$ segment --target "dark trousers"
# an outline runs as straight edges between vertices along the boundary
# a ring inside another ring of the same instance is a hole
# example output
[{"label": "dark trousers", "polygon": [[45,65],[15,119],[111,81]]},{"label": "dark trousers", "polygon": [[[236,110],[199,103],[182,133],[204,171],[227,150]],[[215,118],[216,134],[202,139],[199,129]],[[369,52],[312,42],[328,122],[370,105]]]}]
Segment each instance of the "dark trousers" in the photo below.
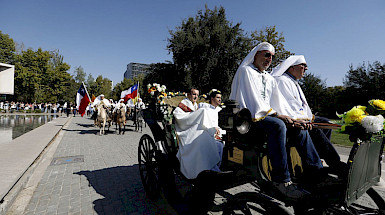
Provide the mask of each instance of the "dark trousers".
[{"label": "dark trousers", "polygon": [[262,130],[267,134],[267,138],[268,156],[270,160],[272,167],[272,181],[280,183],[287,182],[291,181],[290,175],[288,167],[288,160],[287,155],[286,146],[287,136],[289,139],[288,144],[295,146],[303,162],[304,166],[309,167],[316,169],[322,168],[322,164],[319,156],[314,146],[309,134],[307,130],[302,130],[295,128],[291,128],[287,129],[283,121],[277,118],[268,116],[263,120],[259,121],[255,123],[256,128]]},{"label": "dark trousers", "polygon": [[[331,168],[336,165],[339,165],[340,161],[340,157],[330,140],[331,138],[331,129],[322,129],[316,128],[314,129],[313,129],[309,132],[311,137],[320,157],[321,158],[325,160],[326,162]],[[320,117],[316,116],[314,122],[326,123],[329,122],[329,119],[322,117]]]}]

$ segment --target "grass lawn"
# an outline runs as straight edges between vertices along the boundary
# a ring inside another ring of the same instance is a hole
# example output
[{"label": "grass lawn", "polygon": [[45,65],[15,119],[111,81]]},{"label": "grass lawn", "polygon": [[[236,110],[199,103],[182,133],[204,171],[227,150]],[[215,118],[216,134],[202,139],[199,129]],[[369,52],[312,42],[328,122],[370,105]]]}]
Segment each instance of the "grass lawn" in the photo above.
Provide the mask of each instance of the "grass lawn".
[{"label": "grass lawn", "polygon": [[349,146],[349,147],[353,146],[353,143],[349,141],[349,136],[348,134],[344,134],[339,132],[335,130],[333,130],[332,133],[331,142],[334,144],[344,146]]},{"label": "grass lawn", "polygon": [[[331,142],[334,144],[342,146],[349,146],[349,147],[353,146],[353,144],[349,139],[349,135],[347,134],[341,133],[337,130],[332,130],[332,133]],[[342,123],[341,119],[331,119],[330,121],[333,123],[342,125]]]}]

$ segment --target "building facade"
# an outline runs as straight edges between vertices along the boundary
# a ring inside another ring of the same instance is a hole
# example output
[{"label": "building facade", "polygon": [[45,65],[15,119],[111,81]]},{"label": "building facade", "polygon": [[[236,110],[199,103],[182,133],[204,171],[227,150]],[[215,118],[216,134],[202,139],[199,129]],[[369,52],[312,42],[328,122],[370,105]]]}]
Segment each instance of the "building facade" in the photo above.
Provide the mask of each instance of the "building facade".
[{"label": "building facade", "polygon": [[140,74],[147,75],[149,71],[147,70],[151,67],[150,66],[149,64],[135,63],[132,62],[127,65],[127,68],[124,74],[124,78],[131,79],[138,76]]}]

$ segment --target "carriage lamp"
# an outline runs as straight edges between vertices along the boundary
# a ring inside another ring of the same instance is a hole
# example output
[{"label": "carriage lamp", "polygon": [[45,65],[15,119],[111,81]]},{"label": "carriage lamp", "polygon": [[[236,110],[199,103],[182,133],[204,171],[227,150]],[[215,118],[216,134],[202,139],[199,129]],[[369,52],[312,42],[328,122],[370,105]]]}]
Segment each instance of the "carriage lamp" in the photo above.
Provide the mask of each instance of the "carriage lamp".
[{"label": "carriage lamp", "polygon": [[[229,153],[230,157],[233,157],[233,145],[234,139],[233,135],[235,130],[234,129],[234,118],[235,114],[239,112],[239,107],[237,102],[233,100],[229,100],[224,103],[224,107],[219,113],[218,119],[218,123],[219,127],[226,131],[226,135],[223,135],[223,140],[224,140],[226,145],[227,145],[226,149],[229,152],[225,152],[225,154]],[[225,158],[227,158],[226,155]]]},{"label": "carriage lamp", "polygon": [[246,108],[245,108],[241,110],[235,115],[235,127],[239,134],[242,135],[247,134],[249,131],[251,127],[251,123],[252,121],[251,116],[251,112]]},{"label": "carriage lamp", "polygon": [[219,126],[220,127],[225,130],[232,130],[234,127],[234,115],[239,112],[239,107],[237,102],[233,100],[229,100],[225,102],[225,108],[222,109],[219,113],[219,118],[218,122]]}]

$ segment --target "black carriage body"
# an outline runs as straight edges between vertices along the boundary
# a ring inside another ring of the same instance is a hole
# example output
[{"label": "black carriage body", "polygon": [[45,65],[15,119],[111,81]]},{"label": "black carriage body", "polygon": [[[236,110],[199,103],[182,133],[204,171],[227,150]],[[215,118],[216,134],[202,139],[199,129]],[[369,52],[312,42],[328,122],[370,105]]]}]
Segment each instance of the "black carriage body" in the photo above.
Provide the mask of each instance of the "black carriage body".
[{"label": "black carriage body", "polygon": [[[247,109],[240,110],[236,102],[229,101],[219,115],[219,126],[226,131],[223,140],[225,144],[221,169],[237,172],[236,177],[230,184],[220,187],[220,189],[226,189],[246,183],[250,183],[260,190],[259,192],[247,192],[230,197],[225,208],[232,210],[233,205],[250,202],[259,202],[272,207],[269,211],[279,211],[285,214],[290,214],[283,208],[282,204],[271,201],[275,198],[283,201],[286,206],[295,206],[296,214],[307,213],[309,209],[326,210],[332,208],[340,210],[342,205],[345,209],[350,206],[361,196],[366,192],[374,200],[379,209],[376,209],[379,214],[385,213],[385,202],[372,187],[379,181],[381,174],[381,162],[384,145],[382,137],[375,137],[375,141],[355,143],[350,153],[347,167],[349,172],[345,177],[334,182],[317,185],[310,197],[303,201],[293,201],[271,195],[271,183],[269,173],[271,169],[267,155],[266,135],[253,129],[250,113]],[[155,141],[151,142],[150,152],[153,156],[151,163],[146,166],[151,169],[154,163],[158,165],[154,173],[159,174],[152,183],[158,184],[150,187],[142,177],[143,185],[149,187],[159,193],[161,185],[169,189],[175,185],[167,182],[176,178],[169,174],[175,174],[192,184],[197,184],[197,180],[187,180],[180,171],[179,162],[176,156],[178,145],[173,119],[169,111],[166,117],[160,108],[168,105],[156,105],[154,109],[143,110],[144,121],[149,125]],[[294,174],[294,165],[301,165],[300,156],[294,151],[298,155],[289,159],[291,174]],[[165,169],[162,173],[156,172],[160,169]],[[163,174],[163,180],[157,177]],[[158,195],[147,194],[151,197]]]}]

